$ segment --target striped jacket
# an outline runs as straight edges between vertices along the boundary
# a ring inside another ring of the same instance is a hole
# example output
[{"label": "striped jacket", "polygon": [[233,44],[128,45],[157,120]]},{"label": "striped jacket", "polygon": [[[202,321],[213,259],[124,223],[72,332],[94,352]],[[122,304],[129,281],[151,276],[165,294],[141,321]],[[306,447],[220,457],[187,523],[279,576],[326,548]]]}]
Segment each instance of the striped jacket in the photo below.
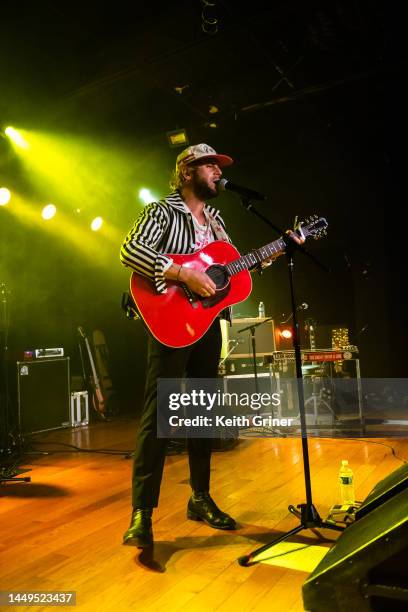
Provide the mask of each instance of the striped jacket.
[{"label": "striped jacket", "polygon": [[[195,234],[192,215],[186,211],[181,197],[178,192],[173,192],[164,199],[150,204],[144,208],[123,243],[120,254],[122,264],[151,279],[159,293],[166,293],[166,281],[164,274],[174,261],[164,253],[184,254],[193,253],[195,249]],[[231,242],[225,230],[225,225],[218,210],[205,204],[205,209],[209,215],[210,223],[215,239]]]}]

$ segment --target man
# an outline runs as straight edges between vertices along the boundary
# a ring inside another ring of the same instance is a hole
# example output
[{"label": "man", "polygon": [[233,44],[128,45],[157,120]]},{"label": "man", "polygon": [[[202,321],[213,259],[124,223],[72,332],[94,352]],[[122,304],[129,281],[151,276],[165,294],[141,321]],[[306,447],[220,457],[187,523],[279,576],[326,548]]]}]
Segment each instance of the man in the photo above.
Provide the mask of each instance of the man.
[{"label": "man", "polygon": [[[143,210],[122,246],[121,253],[122,264],[151,279],[158,292],[165,293],[167,280],[180,281],[196,294],[207,298],[215,293],[215,284],[206,274],[174,263],[165,253],[193,253],[214,240],[229,240],[224,223],[218,211],[205,203],[218,195],[217,184],[222,174],[222,168],[233,163],[232,157],[217,154],[214,149],[205,144],[198,144],[187,148],[178,155],[171,186],[174,190],[167,198],[149,205]],[[193,345],[183,348],[168,348],[149,336],[145,396],[133,466],[132,495],[133,510],[129,529],[124,534],[123,543],[144,548],[153,545],[152,522],[152,509],[157,506],[166,450],[166,439],[157,438],[157,378],[217,378],[221,345],[220,325],[218,317],[203,337]],[[213,528],[229,530],[237,529],[233,518],[219,509],[210,495],[210,479],[211,439],[197,439],[187,438],[192,493],[187,506],[187,518],[205,522]]]}]

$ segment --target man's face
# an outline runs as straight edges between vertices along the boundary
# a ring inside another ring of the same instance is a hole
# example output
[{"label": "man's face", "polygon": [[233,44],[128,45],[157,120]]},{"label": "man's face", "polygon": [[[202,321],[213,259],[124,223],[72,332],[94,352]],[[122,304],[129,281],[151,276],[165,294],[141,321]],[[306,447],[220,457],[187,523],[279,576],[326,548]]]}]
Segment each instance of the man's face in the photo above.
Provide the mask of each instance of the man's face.
[{"label": "man's face", "polygon": [[219,166],[215,160],[209,159],[202,163],[192,166],[192,178],[191,185],[196,196],[202,200],[207,200],[216,197],[218,194],[216,183],[222,177],[222,172]]}]

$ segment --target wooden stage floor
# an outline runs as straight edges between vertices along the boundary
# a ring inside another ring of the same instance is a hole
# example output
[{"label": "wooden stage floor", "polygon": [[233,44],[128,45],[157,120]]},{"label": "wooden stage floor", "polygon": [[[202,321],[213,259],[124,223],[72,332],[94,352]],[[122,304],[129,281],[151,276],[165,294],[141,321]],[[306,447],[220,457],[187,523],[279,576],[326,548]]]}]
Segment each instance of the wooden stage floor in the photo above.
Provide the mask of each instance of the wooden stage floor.
[{"label": "wooden stage floor", "polygon": [[[301,441],[297,438],[244,439],[232,450],[214,453],[212,465],[212,494],[217,503],[240,523],[237,532],[222,532],[186,519],[186,505],[189,495],[187,456],[183,454],[167,456],[159,508],[154,512],[155,555],[144,558],[136,548],[122,546],[121,540],[130,518],[130,493],[131,461],[122,453],[133,450],[137,427],[136,420],[116,417],[109,422],[96,423],[84,428],[49,431],[33,436],[33,451],[58,451],[42,455],[26,455],[20,466],[30,468],[31,483],[3,483],[0,488],[1,540],[1,591],[76,591],[78,610],[190,610],[250,611],[277,610],[281,612],[303,610],[301,588],[309,570],[276,565],[273,560],[244,568],[237,563],[237,558],[297,525],[297,519],[288,512],[288,505],[305,502]],[[401,465],[390,446],[401,459],[408,459],[408,441],[403,438],[338,440],[313,438],[309,441],[313,501],[323,519],[331,506],[338,502],[337,475],[341,459],[347,458],[354,470],[357,499],[363,500],[378,481]],[[293,539],[298,543],[328,546],[337,536],[335,531],[324,531],[327,540],[319,540],[311,531],[304,531]],[[77,452],[65,443],[83,448],[117,450],[122,454]]]}]

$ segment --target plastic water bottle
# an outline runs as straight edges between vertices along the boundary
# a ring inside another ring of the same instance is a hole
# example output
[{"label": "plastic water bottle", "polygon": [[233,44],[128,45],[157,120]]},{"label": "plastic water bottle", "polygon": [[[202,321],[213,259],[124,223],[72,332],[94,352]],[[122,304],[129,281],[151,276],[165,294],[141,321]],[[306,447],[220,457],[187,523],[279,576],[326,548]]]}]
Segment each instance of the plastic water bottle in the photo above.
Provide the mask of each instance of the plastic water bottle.
[{"label": "plastic water bottle", "polygon": [[265,316],[265,307],[263,302],[262,301],[259,303],[258,310],[258,317],[260,318],[264,318]]},{"label": "plastic water bottle", "polygon": [[352,469],[348,466],[348,460],[342,460],[341,466],[339,472],[339,479],[341,500],[342,504],[349,505],[355,505],[354,478]]}]

